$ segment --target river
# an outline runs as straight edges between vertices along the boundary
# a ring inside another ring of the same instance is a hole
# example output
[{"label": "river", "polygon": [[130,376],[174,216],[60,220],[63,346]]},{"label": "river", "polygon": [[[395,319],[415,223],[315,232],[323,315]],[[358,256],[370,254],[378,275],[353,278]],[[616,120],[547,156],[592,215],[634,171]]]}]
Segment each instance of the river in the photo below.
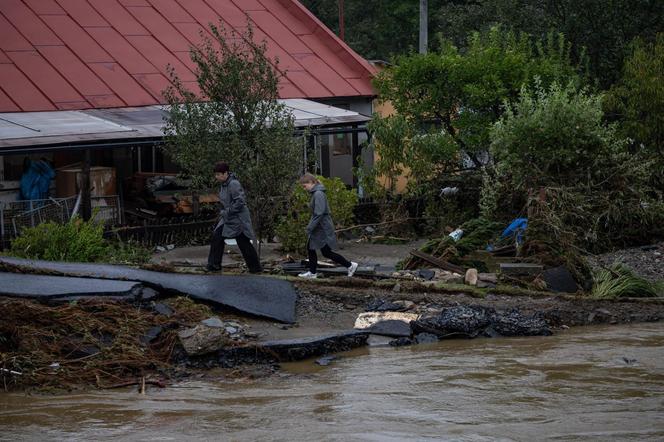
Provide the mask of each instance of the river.
[{"label": "river", "polygon": [[0,393],[0,440],[64,440],[73,441],[106,440],[167,441],[200,440],[328,440],[353,441],[448,440],[471,441],[504,440],[532,441],[537,440],[571,441],[586,440],[664,440],[664,323],[577,328],[557,333],[554,337],[459,340],[401,348],[373,347],[346,353],[326,368],[309,362],[286,365],[281,373],[267,378],[237,382],[187,381],[165,389],[150,388],[144,397],[133,389],[56,395],[27,395],[23,393]]}]

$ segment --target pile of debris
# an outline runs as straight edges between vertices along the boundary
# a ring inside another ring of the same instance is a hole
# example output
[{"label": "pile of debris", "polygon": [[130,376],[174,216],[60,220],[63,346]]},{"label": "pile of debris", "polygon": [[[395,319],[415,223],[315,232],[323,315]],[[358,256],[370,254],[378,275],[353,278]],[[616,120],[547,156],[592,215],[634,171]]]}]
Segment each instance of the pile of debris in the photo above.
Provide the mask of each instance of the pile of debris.
[{"label": "pile of debris", "polygon": [[[151,302],[144,305],[132,305],[120,300],[105,300],[101,298],[84,299],[56,305],[49,305],[31,300],[0,298],[0,309],[4,313],[0,319],[0,376],[4,390],[29,387],[70,389],[81,385],[88,385],[100,388],[112,388],[145,383],[163,386],[164,380],[172,369],[172,362],[179,358],[180,348],[187,348],[188,341],[179,334],[211,315],[210,307],[179,296],[160,303]],[[226,334],[225,345],[245,340],[240,331],[223,328]]]}]

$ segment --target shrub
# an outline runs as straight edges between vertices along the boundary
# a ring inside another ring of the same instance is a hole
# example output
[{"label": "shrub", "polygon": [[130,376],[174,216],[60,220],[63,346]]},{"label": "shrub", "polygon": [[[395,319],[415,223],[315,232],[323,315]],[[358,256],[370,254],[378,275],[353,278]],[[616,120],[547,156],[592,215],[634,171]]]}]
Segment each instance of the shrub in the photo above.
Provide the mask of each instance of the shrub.
[{"label": "shrub", "polygon": [[[306,244],[306,227],[310,219],[311,214],[309,208],[310,194],[300,186],[297,186],[291,194],[289,204],[289,212],[280,221],[276,228],[276,234],[282,244],[282,249],[287,252],[304,251]],[[350,226],[353,220],[353,210],[357,203],[358,199],[356,191],[347,189],[344,183],[338,178],[326,178],[318,176],[319,181],[326,187],[326,194],[334,222],[337,228]]]},{"label": "shrub", "polygon": [[43,223],[33,228],[24,229],[19,237],[12,241],[11,248],[11,253],[20,257],[57,261],[97,262],[109,253],[109,245],[103,237],[103,224],[91,220],[86,222],[77,217],[64,224],[52,222]]},{"label": "shrub", "polygon": [[[563,235],[571,248],[597,252],[619,246],[649,242],[661,234],[661,227],[664,220],[664,206],[649,182],[650,161],[630,152],[627,139],[619,135],[614,125],[608,125],[603,121],[602,96],[570,86],[563,87],[554,83],[549,89],[538,86],[523,89],[517,102],[506,105],[505,113],[492,129],[492,153],[496,162],[495,173],[502,186],[501,205],[506,206],[511,201],[522,201],[530,217],[527,241],[535,240],[543,244],[561,243]],[[533,235],[539,225],[539,238]]]},{"label": "shrub", "polygon": [[15,256],[24,258],[54,261],[77,262],[88,262],[141,263],[149,260],[149,251],[141,247],[131,244],[109,242],[104,237],[104,225],[93,220],[84,221],[79,218],[75,218],[64,224],[60,224],[53,222],[42,223],[35,227],[24,229],[19,237],[12,241],[10,253]]},{"label": "shrub", "polygon": [[605,299],[612,299],[622,297],[657,297],[662,291],[662,283],[654,283],[638,276],[629,268],[621,264],[615,264],[609,268],[603,268],[595,272],[593,276],[593,288],[591,294],[592,298]]}]

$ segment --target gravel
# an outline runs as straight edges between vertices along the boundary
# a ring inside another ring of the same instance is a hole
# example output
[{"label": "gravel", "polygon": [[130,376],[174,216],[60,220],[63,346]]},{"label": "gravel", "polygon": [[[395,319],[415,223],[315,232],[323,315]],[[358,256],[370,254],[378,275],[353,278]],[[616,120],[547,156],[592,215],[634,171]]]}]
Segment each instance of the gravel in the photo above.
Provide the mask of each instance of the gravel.
[{"label": "gravel", "polygon": [[599,265],[608,266],[618,262],[627,266],[639,275],[649,280],[654,281],[664,280],[664,241],[657,244],[620,250],[589,258],[592,266],[597,268]]}]

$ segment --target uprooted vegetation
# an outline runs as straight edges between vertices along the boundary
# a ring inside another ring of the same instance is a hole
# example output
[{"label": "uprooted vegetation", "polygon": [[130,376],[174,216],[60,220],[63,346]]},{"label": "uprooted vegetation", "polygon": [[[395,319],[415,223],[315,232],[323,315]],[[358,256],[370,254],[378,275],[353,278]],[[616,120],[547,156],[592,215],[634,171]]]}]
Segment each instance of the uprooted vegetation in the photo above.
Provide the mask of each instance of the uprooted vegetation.
[{"label": "uprooted vegetation", "polygon": [[47,305],[28,300],[0,299],[0,309],[3,313],[0,319],[0,370],[4,389],[37,387],[43,389],[66,389],[82,385],[109,388],[134,382],[149,375],[162,376],[170,370],[176,348],[178,327],[190,325],[210,316],[210,307],[195,303],[187,298],[174,298],[168,301],[173,312],[171,316],[158,315],[150,308],[130,305],[124,302],[103,300],[94,298],[55,306]]}]

